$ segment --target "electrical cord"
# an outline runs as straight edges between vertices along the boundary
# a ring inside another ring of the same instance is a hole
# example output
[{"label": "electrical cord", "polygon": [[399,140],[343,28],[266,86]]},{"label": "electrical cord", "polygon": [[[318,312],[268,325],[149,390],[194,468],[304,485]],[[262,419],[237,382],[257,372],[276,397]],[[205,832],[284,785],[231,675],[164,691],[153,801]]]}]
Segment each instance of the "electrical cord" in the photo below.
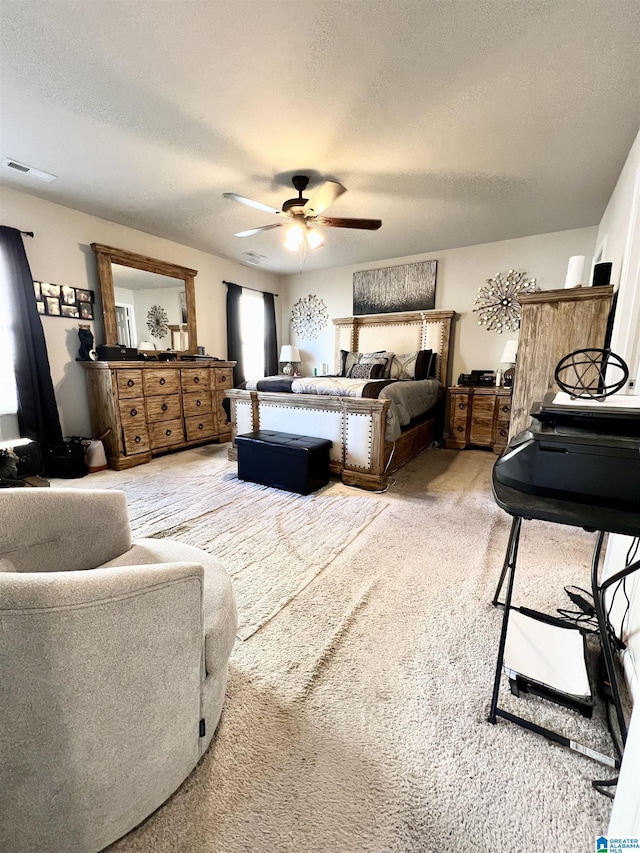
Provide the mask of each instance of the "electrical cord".
[{"label": "electrical cord", "polygon": [[610,791],[607,788],[616,786],[618,782],[618,776],[610,780],[592,780],[592,787],[599,793],[613,800],[616,796]]},{"label": "electrical cord", "polygon": [[573,585],[563,587],[571,602],[579,609],[575,610],[571,610],[564,608],[558,608],[557,613],[561,616],[563,620],[576,627],[585,633],[598,634],[598,629],[596,612],[591,593],[580,587]]},{"label": "electrical cord", "polygon": [[[630,598],[626,588],[627,574],[614,587],[606,614],[606,623],[608,635],[613,646],[619,651],[627,649],[623,639],[624,635],[625,622],[628,618],[630,609]],[[622,760],[623,748],[619,735],[614,726],[611,711],[612,695],[603,696],[605,703],[605,714],[607,726],[618,759]],[[620,621],[619,636],[613,628],[610,618],[616,595],[621,588],[626,600],[625,610]],[[608,789],[615,786],[618,781],[617,777],[611,780],[592,780],[592,787],[601,794],[613,800],[615,795]],[[637,559],[640,548],[640,537],[634,537],[627,551],[624,569],[629,568]]]},{"label": "electrical cord", "polygon": [[[557,608],[557,612],[562,619],[585,634],[600,635],[596,610],[592,593],[575,585],[568,585],[563,588],[576,609]],[[612,697],[605,678],[600,679],[603,685],[600,694],[604,703],[606,724],[616,754],[619,760],[622,755],[622,748],[620,743],[619,736],[614,727],[611,711]],[[611,780],[596,780],[592,781],[593,788],[604,796],[613,799],[613,795],[609,788],[614,787],[617,782],[617,778]],[[616,647],[619,641],[613,632],[608,613],[606,623],[612,644]]]}]

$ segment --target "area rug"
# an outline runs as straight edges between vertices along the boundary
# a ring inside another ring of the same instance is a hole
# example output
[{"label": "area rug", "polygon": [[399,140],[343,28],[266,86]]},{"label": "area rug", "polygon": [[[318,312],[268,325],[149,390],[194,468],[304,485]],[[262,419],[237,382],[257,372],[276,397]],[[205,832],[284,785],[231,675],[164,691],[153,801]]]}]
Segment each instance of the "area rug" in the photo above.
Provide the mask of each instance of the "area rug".
[{"label": "area rug", "polygon": [[195,450],[177,466],[165,460],[158,465],[140,467],[119,475],[109,472],[72,482],[84,488],[115,487],[126,492],[133,537],[172,538],[203,549],[221,561],[232,578],[238,605],[239,618],[238,637],[245,641],[279,613],[388,507],[384,500],[373,502],[354,493],[348,496],[299,495],[239,480],[220,452],[220,447]]},{"label": "area rug", "polygon": [[[207,753],[178,791],[142,825],[111,847],[114,853],[429,853],[492,850],[519,853],[543,850],[583,853],[593,850],[595,837],[605,834],[611,805],[590,784],[610,772],[594,762],[506,722],[487,723],[502,613],[490,604],[503,560],[511,521],[491,497],[490,478],[495,456],[484,451],[427,451],[394,474],[395,481],[384,495],[365,494],[334,481],[311,500],[238,486],[238,507],[246,501],[239,548],[263,550],[268,572],[249,556],[235,582],[260,603],[246,627],[263,622],[261,629],[233,648],[225,706],[218,730]],[[187,452],[120,475],[108,471],[102,483],[128,489],[140,528],[159,532],[158,506],[170,511],[169,490],[183,497],[173,516],[173,530],[203,545],[218,518],[235,528],[233,504],[225,504],[236,467],[216,454]],[[581,530],[537,522],[524,522],[514,601],[552,613],[567,603],[564,584],[587,586],[594,535]],[[290,599],[271,621],[263,621],[273,603],[268,593],[287,566],[264,549],[265,529],[257,514],[278,519],[287,555],[304,546],[304,523],[313,523],[313,508],[332,505],[331,530],[346,530],[352,518],[358,517],[358,534],[343,545],[318,573],[313,548],[297,551],[301,564],[295,583],[276,593]],[[612,750],[601,707],[590,720],[533,696],[513,697],[504,678],[500,705],[605,753]],[[209,509],[185,481],[218,470],[220,506]],[[238,557],[230,538],[223,540],[213,531],[228,564]],[[101,485],[99,475],[81,480],[83,489]],[[133,484],[136,477],[145,478],[144,493]]]}]

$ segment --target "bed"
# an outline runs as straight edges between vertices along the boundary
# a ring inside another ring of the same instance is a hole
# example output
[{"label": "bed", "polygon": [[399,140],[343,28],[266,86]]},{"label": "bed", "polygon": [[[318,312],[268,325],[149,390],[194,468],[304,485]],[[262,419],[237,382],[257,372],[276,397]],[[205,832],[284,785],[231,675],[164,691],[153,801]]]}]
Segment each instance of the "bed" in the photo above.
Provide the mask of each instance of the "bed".
[{"label": "bed", "polygon": [[[431,406],[425,414],[413,415],[412,395],[407,396],[411,380],[401,380],[393,383],[362,380],[361,385],[376,386],[367,390],[333,377],[314,377],[286,382],[282,376],[278,386],[259,383],[244,389],[231,389],[226,392],[230,402],[232,437],[229,459],[237,460],[235,436],[261,429],[301,434],[331,440],[330,469],[347,484],[370,490],[384,489],[387,474],[397,469],[415,455],[441,439],[444,420],[444,391],[447,385],[451,339],[451,325],[456,312],[433,310],[371,315],[334,319],[336,374],[345,353],[400,354],[431,350],[435,357],[431,371],[437,390]],[[421,392],[426,392],[426,383],[415,381]],[[283,390],[259,390],[277,387]]]}]

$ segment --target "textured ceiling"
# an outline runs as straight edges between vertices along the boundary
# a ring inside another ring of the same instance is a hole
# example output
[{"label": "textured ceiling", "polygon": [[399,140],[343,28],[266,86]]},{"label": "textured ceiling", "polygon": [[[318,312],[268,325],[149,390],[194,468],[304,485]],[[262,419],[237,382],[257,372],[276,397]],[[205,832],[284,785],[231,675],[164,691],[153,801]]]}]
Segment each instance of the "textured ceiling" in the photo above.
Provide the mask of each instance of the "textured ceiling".
[{"label": "textured ceiling", "polygon": [[283,232],[276,229],[242,240],[234,232],[278,221],[274,216],[222,198],[229,190],[276,207],[295,194],[289,180],[297,172],[341,181],[348,189],[325,215],[382,218],[383,226],[377,233],[325,228],[326,245],[308,256],[305,270],[378,260],[597,224],[640,125],[640,3],[636,0],[418,0],[414,2],[271,0],[124,0],[2,0],[1,154],[58,176],[47,185],[0,167],[0,177],[7,185],[116,222],[241,262],[247,250],[266,255],[261,268],[278,272],[298,271],[298,258],[282,247]]}]

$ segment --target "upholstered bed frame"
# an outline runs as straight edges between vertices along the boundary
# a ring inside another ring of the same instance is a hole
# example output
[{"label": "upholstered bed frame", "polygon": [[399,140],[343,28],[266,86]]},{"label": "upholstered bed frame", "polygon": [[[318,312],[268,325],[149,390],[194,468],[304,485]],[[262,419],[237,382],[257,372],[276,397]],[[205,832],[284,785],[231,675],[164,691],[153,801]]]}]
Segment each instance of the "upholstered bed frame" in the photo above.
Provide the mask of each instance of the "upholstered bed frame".
[{"label": "upholstered bed frame", "polygon": [[[439,406],[437,413],[405,429],[399,439],[394,443],[385,442],[386,413],[390,404],[389,400],[303,394],[266,392],[231,389],[226,392],[230,400],[233,442],[229,452],[229,459],[237,460],[236,435],[259,430],[273,430],[331,439],[330,466],[332,473],[341,475],[343,482],[371,490],[379,490],[385,487],[386,474],[396,469],[441,437],[443,406]],[[339,350],[370,352],[384,350],[401,354],[430,348],[438,355],[436,376],[445,388],[447,384],[452,322],[456,312],[433,310],[359,316],[335,319],[335,365],[339,363]]]}]

